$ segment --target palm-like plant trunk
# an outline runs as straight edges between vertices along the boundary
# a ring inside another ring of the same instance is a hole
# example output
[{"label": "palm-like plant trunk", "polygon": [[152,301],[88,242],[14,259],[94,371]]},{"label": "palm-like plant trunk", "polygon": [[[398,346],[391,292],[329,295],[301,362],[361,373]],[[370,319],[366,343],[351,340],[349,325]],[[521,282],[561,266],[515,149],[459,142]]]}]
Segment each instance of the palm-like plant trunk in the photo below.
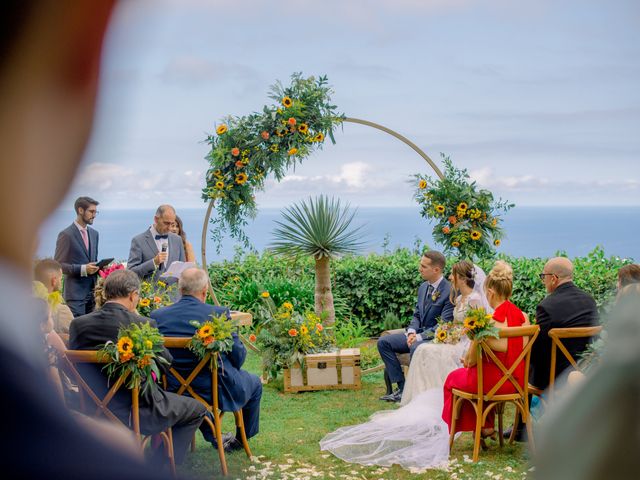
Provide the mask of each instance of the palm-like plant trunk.
[{"label": "palm-like plant trunk", "polygon": [[316,278],[315,289],[315,312],[319,317],[326,311],[326,317],[323,323],[328,326],[335,324],[335,314],[333,298],[331,288],[330,265],[330,258],[327,256],[315,259],[315,274]]}]

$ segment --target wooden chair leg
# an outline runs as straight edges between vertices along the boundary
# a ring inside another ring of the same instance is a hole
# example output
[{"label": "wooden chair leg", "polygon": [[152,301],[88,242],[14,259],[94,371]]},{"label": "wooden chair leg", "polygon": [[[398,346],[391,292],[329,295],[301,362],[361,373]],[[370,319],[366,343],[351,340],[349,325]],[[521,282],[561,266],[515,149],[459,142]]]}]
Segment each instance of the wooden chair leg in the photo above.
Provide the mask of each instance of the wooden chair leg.
[{"label": "wooden chair leg", "polygon": [[236,423],[237,430],[240,430],[241,440],[242,444],[246,454],[249,459],[253,456],[252,455],[248,442],[245,429],[242,411],[240,410],[235,412],[234,411],[234,415]]},{"label": "wooden chair leg", "polygon": [[457,418],[459,409],[459,402],[463,399],[459,399],[453,394],[452,401],[452,420],[450,428],[450,434],[449,443],[450,453],[452,450],[455,437],[456,429]]},{"label": "wooden chair leg", "polygon": [[474,439],[473,462],[477,462],[479,458],[479,454],[480,446],[482,438],[481,439],[482,431],[482,413],[476,404],[473,404],[476,411],[476,425]]},{"label": "wooden chair leg", "polygon": [[527,437],[527,441],[530,451],[535,452],[535,443],[533,434],[533,430],[532,419],[531,415],[527,411],[527,415],[523,415],[523,419],[526,423]]},{"label": "wooden chair leg", "polygon": [[521,416],[519,408],[516,408],[512,432],[509,439],[509,444],[513,444],[520,424],[520,416]]},{"label": "wooden chair leg", "polygon": [[170,466],[170,470],[173,478],[177,478],[174,451],[172,431],[170,427],[167,432],[168,446],[168,455]]},{"label": "wooden chair leg", "polygon": [[496,408],[496,409],[498,416],[498,431],[499,445],[501,449],[504,446],[503,431],[503,416],[505,408],[505,404],[504,403],[500,403]]}]

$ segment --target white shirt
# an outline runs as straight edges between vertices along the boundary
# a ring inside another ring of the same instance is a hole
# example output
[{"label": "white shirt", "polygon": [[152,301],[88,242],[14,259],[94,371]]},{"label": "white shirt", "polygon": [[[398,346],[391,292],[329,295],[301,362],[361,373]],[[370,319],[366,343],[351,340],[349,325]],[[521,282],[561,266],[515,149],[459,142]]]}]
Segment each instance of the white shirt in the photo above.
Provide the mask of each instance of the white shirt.
[{"label": "white shirt", "polygon": [[162,245],[165,244],[167,245],[167,253],[168,251],[168,238],[166,239],[156,239],[156,235],[160,235],[159,234],[153,225],[150,228],[151,235],[152,235],[156,244],[159,253],[160,252],[162,251]]}]

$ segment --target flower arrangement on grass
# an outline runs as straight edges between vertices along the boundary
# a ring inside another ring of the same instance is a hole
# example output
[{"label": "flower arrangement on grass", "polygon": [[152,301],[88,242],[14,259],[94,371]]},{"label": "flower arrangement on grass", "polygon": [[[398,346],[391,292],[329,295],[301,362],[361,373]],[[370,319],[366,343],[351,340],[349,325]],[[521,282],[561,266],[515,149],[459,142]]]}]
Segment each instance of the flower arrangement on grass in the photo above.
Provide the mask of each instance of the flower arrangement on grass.
[{"label": "flower arrangement on grass", "polygon": [[255,192],[264,188],[265,178],[271,174],[279,181],[283,178],[288,168],[301,161],[322,145],[327,135],[334,144],[333,130],[344,120],[344,115],[337,113],[337,107],[331,104],[330,96],[332,92],[326,76],[303,78],[301,73],[294,73],[290,85],[285,87],[279,82],[272,86],[270,96],[276,103],[262,107],[262,112],[256,112],[243,117],[227,117],[216,128],[215,134],[210,134],[205,141],[211,146],[207,156],[210,166],[206,175],[206,184],[201,197],[206,201],[217,200],[217,206],[213,219],[212,238],[220,249],[223,234],[227,233],[249,247],[249,241],[243,230],[248,218],[255,218],[256,210]]},{"label": "flower arrangement on grass", "polygon": [[160,378],[159,364],[168,366],[169,362],[159,354],[164,351],[164,340],[158,329],[147,323],[133,323],[128,326],[119,328],[117,342],[109,341],[99,349],[99,355],[109,360],[104,368],[110,378],[115,379],[128,372],[127,388],[142,387],[144,391],[156,385],[155,381]]},{"label": "flower arrangement on grass", "polygon": [[270,378],[275,378],[279,370],[299,364],[304,368],[304,355],[311,353],[317,353],[335,350],[335,339],[331,328],[323,326],[321,318],[312,311],[307,311],[303,313],[296,311],[294,305],[290,302],[285,302],[277,308],[270,296],[262,296],[264,305],[262,314],[266,319],[257,335],[253,334],[249,336],[250,341],[256,343],[262,356],[263,368]]},{"label": "flower arrangement on grass", "polygon": [[433,343],[444,344],[457,344],[466,332],[464,327],[457,323],[439,320],[434,334]]},{"label": "flower arrangement on grass", "polygon": [[165,282],[161,280],[159,281],[142,281],[140,288],[140,299],[137,308],[138,313],[143,316],[147,317],[155,310],[170,305],[174,303],[172,299],[177,289],[177,284],[169,285]]},{"label": "flower arrangement on grass", "polygon": [[198,358],[203,359],[207,354],[211,354],[211,361],[210,365],[212,369],[217,369],[217,363],[220,353],[231,352],[234,342],[232,335],[235,324],[223,314],[221,315],[212,315],[210,319],[202,323],[195,321],[190,322],[196,329],[194,334],[189,343],[188,347]]},{"label": "flower arrangement on grass", "polygon": [[433,233],[434,240],[444,246],[445,252],[469,259],[490,257],[494,256],[496,247],[500,246],[504,233],[501,227],[501,215],[515,206],[501,199],[496,201],[490,191],[478,188],[476,182],[472,182],[466,169],[461,170],[455,167],[449,157],[441,154],[445,168],[444,179],[435,180],[425,175],[415,175],[416,186],[414,197],[421,207],[421,215],[426,218],[435,222]]},{"label": "flower arrangement on grass", "polygon": [[492,322],[493,315],[486,312],[484,308],[480,307],[476,308],[468,308],[463,324],[466,335],[472,340],[480,341],[483,339],[488,337],[499,338],[499,330]]}]

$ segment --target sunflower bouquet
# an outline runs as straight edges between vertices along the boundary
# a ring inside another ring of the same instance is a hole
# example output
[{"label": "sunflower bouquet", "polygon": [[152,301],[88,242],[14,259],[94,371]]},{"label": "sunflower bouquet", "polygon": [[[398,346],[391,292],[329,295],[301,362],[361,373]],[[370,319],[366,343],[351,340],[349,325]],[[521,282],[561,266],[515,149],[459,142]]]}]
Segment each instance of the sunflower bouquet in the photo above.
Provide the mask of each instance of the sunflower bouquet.
[{"label": "sunflower bouquet", "polygon": [[466,332],[464,327],[457,323],[440,320],[438,323],[434,333],[433,343],[442,344],[457,344]]},{"label": "sunflower bouquet", "polygon": [[444,178],[435,180],[425,175],[415,175],[415,188],[414,197],[421,208],[421,215],[434,223],[433,236],[436,242],[443,245],[446,253],[456,254],[463,258],[479,258],[495,256],[495,248],[500,246],[504,234],[501,216],[515,206],[501,199],[496,201],[490,191],[478,188],[476,182],[472,182],[466,169],[461,170],[455,167],[449,157],[441,154],[445,168]]},{"label": "sunflower bouquet", "polygon": [[168,365],[168,361],[161,355],[164,349],[164,340],[158,329],[147,323],[133,323],[128,326],[119,329],[117,342],[109,341],[99,349],[99,356],[108,360],[104,368],[111,379],[119,377],[129,372],[127,387],[132,388],[142,386],[144,392],[152,385],[156,385],[155,380],[160,378],[159,365]]},{"label": "sunflower bouquet", "polygon": [[463,323],[464,331],[471,340],[479,341],[488,337],[499,338],[499,330],[492,322],[493,315],[486,312],[484,308],[480,307],[476,308],[470,308],[468,309]]},{"label": "sunflower bouquet", "polygon": [[168,285],[166,282],[160,280],[155,282],[151,281],[142,281],[140,288],[140,298],[137,309],[139,314],[148,318],[152,311],[174,303],[172,299],[177,289],[177,284]]},{"label": "sunflower bouquet", "polygon": [[261,296],[264,304],[262,313],[265,320],[258,334],[250,337],[250,341],[256,342],[262,356],[263,368],[270,378],[275,378],[279,370],[292,367],[296,363],[304,366],[304,355],[311,353],[317,353],[335,350],[335,339],[331,328],[322,326],[322,319],[312,311],[298,312],[292,303],[287,301],[277,307],[270,296]]},{"label": "sunflower bouquet", "polygon": [[188,347],[198,358],[203,359],[207,354],[211,354],[211,369],[217,369],[217,360],[220,353],[231,352],[234,342],[232,334],[235,326],[233,322],[227,318],[225,314],[221,315],[212,315],[210,319],[202,323],[195,321],[190,322],[196,329],[194,334],[189,343]]}]

